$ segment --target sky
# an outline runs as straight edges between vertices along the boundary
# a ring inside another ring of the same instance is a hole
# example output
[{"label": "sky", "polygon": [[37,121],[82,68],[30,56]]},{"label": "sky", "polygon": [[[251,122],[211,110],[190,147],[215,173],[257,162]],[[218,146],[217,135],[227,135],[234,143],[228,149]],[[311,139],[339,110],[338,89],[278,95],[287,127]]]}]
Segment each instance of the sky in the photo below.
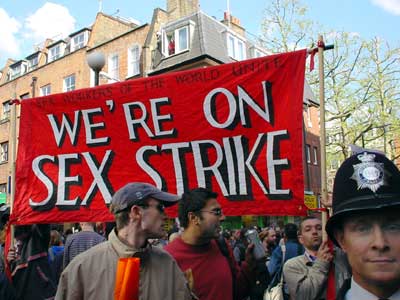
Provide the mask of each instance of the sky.
[{"label": "sky", "polygon": [[[46,38],[60,39],[75,31],[92,24],[99,9],[99,0],[54,0],[50,1],[38,0],[0,0],[0,69],[5,63],[8,58],[21,59],[34,52],[35,46],[40,46]],[[308,17],[328,28],[338,31],[342,30],[356,33],[365,38],[380,37],[388,41],[392,47],[400,46],[400,37],[398,33],[400,26],[400,0],[299,0],[308,7]],[[199,0],[201,9],[205,13],[220,20],[228,6],[232,15],[240,19],[242,25],[250,34],[257,35],[261,33],[261,23],[269,0]],[[153,9],[157,7],[166,9],[166,0],[148,0],[144,1],[128,0],[102,0],[102,11],[107,14],[119,16],[136,20],[142,24],[151,22]],[[316,40],[319,34],[315,32]]]}]

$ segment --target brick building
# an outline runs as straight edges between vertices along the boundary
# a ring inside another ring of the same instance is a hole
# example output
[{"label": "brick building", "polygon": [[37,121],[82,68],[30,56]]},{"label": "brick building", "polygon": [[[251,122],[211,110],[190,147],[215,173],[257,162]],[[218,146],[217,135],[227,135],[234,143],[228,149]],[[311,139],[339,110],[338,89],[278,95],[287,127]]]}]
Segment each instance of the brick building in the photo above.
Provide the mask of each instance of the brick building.
[{"label": "brick building", "polygon": [[[167,10],[159,8],[154,9],[152,20],[147,24],[139,25],[121,18],[98,13],[92,26],[80,30],[61,40],[55,41],[47,40],[42,48],[38,49],[25,58],[16,61],[8,60],[4,68],[0,69],[0,100],[3,106],[0,115],[0,191],[6,192],[10,165],[8,161],[8,147],[10,124],[10,100],[70,91],[94,85],[94,74],[87,65],[86,56],[94,51],[104,53],[106,63],[103,69],[107,74],[107,78],[100,78],[100,84],[137,78],[181,70],[210,66],[268,55],[266,51],[248,38],[238,19],[226,13],[221,22],[199,10],[199,0],[166,0]],[[320,190],[319,160],[318,105],[306,83],[304,103],[305,155],[305,189],[317,195]]]}]

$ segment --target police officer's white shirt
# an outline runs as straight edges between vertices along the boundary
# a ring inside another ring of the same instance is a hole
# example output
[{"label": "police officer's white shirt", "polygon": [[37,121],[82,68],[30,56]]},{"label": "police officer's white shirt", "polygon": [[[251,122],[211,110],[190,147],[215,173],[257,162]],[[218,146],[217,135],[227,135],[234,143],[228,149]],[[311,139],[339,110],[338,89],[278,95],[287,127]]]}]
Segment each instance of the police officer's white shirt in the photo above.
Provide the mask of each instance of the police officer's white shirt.
[{"label": "police officer's white shirt", "polygon": [[[363,288],[355,282],[353,278],[351,280],[351,287],[347,292],[345,296],[345,300],[361,300],[359,299],[366,300],[378,300],[379,298]],[[400,300],[400,289],[391,296],[386,299],[393,300]]]}]

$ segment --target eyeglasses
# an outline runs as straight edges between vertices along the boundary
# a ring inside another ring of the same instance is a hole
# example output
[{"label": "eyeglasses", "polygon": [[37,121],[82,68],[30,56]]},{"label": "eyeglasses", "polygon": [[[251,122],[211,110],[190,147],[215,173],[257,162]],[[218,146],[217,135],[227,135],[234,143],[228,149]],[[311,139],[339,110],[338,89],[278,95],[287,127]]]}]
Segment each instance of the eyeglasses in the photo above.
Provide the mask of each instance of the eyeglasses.
[{"label": "eyeglasses", "polygon": [[156,205],[151,205],[147,204],[137,205],[143,208],[147,208],[152,207],[156,208],[160,213],[164,213],[165,211],[165,205],[161,203],[160,203]]},{"label": "eyeglasses", "polygon": [[223,212],[221,208],[216,208],[212,210],[200,210],[200,212],[207,212],[212,214],[216,216],[222,216],[223,214]]}]

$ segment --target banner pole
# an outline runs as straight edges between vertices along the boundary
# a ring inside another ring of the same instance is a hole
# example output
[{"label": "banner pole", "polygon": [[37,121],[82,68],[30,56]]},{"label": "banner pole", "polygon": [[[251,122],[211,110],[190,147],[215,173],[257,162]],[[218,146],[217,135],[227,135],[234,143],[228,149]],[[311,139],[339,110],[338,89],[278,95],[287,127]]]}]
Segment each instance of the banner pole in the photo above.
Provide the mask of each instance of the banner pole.
[{"label": "banner pole", "polygon": [[[322,35],[319,35],[318,40],[318,50],[319,72],[319,90],[320,112],[320,134],[321,164],[320,162],[321,170],[321,193],[322,203],[327,203],[327,184],[326,161],[326,140],[325,117],[325,100],[324,71],[324,49],[325,47]],[[328,215],[325,209],[322,213],[322,223],[324,229],[327,222]],[[328,240],[327,234],[325,230],[323,230],[323,242]]]},{"label": "banner pole", "polygon": [[[16,159],[17,137],[17,106],[20,100],[14,99],[11,106],[10,129],[10,157],[11,167],[9,173],[10,178],[9,182],[10,188],[9,186],[10,194],[10,213],[12,216],[15,197],[16,185]],[[11,231],[11,246],[13,246],[15,241],[14,240],[14,225],[12,225],[10,229]]]}]

